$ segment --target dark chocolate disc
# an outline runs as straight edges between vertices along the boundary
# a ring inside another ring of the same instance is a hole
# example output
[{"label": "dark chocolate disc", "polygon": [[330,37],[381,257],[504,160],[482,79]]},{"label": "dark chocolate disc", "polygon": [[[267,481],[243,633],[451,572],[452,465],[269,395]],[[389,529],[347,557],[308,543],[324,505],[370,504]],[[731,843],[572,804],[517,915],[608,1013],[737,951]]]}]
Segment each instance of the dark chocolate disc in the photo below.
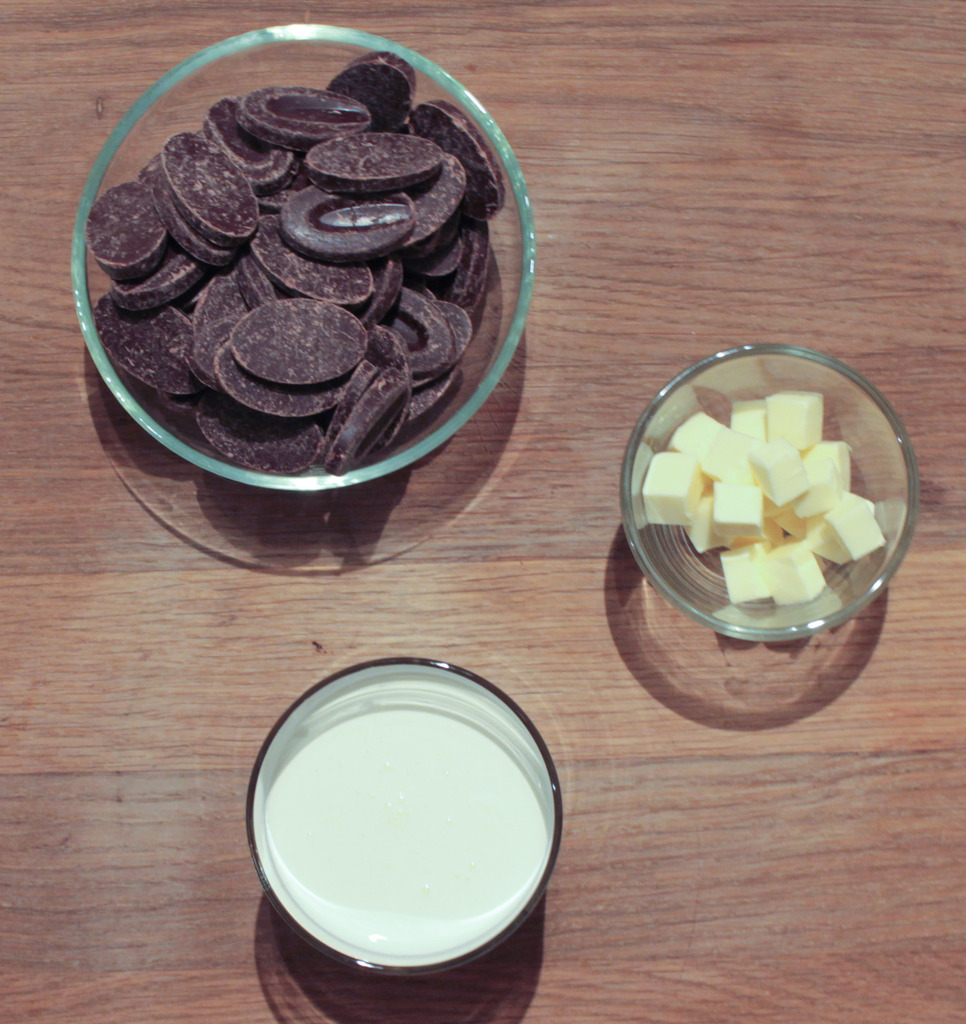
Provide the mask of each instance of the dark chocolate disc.
[{"label": "dark chocolate disc", "polygon": [[213,364],[217,388],[234,398],[241,404],[249,408],[273,415],[289,418],[307,417],[317,415],[337,405],[343,393],[346,381],[343,377],[333,382],[329,381],[322,384],[299,386],[277,384],[257,377],[241,367],[233,356],[230,342],[221,346],[214,355]]},{"label": "dark chocolate disc", "polygon": [[373,288],[371,298],[362,311],[357,314],[361,322],[368,327],[382,320],[391,309],[397,300],[404,278],[403,263],[397,254],[392,254],[380,260],[373,261],[370,265],[373,277]]},{"label": "dark chocolate disc", "polygon": [[319,142],[339,134],[359,132],[367,130],[372,120],[368,109],[361,103],[349,97],[317,88],[296,86],[291,87],[272,86],[255,89],[240,100],[236,114],[239,124],[251,134],[268,143],[303,152]]},{"label": "dark chocolate disc", "polygon": [[173,301],[186,293],[206,276],[209,269],[174,244],[169,244],[160,264],[148,277],[129,282],[114,281],[110,293],[118,305],[125,309],[134,311],[151,309]]},{"label": "dark chocolate disc", "polygon": [[295,174],[298,162],[292,151],[269,144],[247,133],[237,122],[238,99],[233,97],[225,97],[211,107],[206,116],[203,129],[206,136],[221,148],[249,181],[256,196],[270,195],[285,187]]},{"label": "dark chocolate disc", "polygon": [[279,297],[274,286],[258,263],[249,251],[245,251],[239,257],[235,267],[235,271],[240,292],[248,309],[252,309],[266,302],[273,301]]},{"label": "dark chocolate disc", "polygon": [[318,458],[322,443],[322,431],[315,419],[291,419],[272,416],[243,407],[228,395],[208,391],[197,405],[196,417],[199,428],[212,447],[232,461],[244,467],[269,473],[292,474],[307,470]]},{"label": "dark chocolate disc", "polygon": [[322,190],[368,195],[405,189],[430,179],[438,173],[444,153],[432,140],[415,135],[406,135],[387,132],[366,132],[358,134],[337,137],[315,145],[305,156],[304,166],[311,181]]},{"label": "dark chocolate disc", "polygon": [[462,371],[458,365],[432,381],[414,388],[407,412],[407,422],[412,422],[432,411],[434,415],[438,414],[451,397],[456,394],[462,381]]},{"label": "dark chocolate disc", "polygon": [[173,197],[162,170],[159,158],[157,164],[153,161],[143,169],[143,180],[150,185],[155,207],[170,236],[187,252],[196,259],[211,266],[222,267],[231,262],[236,251],[235,247],[226,247],[214,245],[193,229],[183,216]]},{"label": "dark chocolate disc", "polygon": [[445,277],[455,272],[460,265],[462,248],[462,238],[458,233],[448,244],[424,256],[403,254],[403,261],[406,271],[426,277],[435,278]]},{"label": "dark chocolate disc", "polygon": [[192,338],[191,321],[182,313],[168,305],[142,313],[134,313],[118,308],[109,295],[103,295],[94,308],[94,319],[100,340],[115,363],[137,380],[169,394],[186,395],[199,390],[198,383],[191,374],[186,357]]},{"label": "dark chocolate disc", "polygon": [[490,258],[488,223],[465,217],[462,222],[460,232],[462,243],[459,265],[453,278],[440,293],[439,297],[458,305],[474,317],[485,296]]},{"label": "dark chocolate disc", "polygon": [[215,322],[227,319],[234,323],[249,310],[240,290],[237,268],[228,271],[223,271],[216,274],[205,284],[198,296],[192,316],[193,327],[197,330]]},{"label": "dark chocolate disc", "polygon": [[258,231],[250,244],[250,252],[270,280],[287,293],[298,296],[332,301],[344,306],[360,306],[371,296],[373,285],[372,273],[366,263],[336,265],[305,257],[291,249],[279,236],[278,215],[265,215],[260,219]]},{"label": "dark chocolate disc", "polygon": [[338,305],[313,299],[293,298],[266,303],[249,312],[236,323],[231,333],[232,352],[239,364],[250,373],[272,382],[296,385],[314,384],[332,380],[349,372],[362,359],[366,346],[366,330],[356,317]]},{"label": "dark chocolate disc", "polygon": [[434,100],[420,104],[413,110],[410,121],[411,130],[416,134],[430,139],[445,151],[457,157],[466,169],[467,181],[462,207],[469,216],[484,220],[494,216],[504,204],[505,190],[501,171],[484,137],[473,121],[455,105],[445,100]]},{"label": "dark chocolate disc", "polygon": [[404,373],[394,368],[389,367],[378,369],[367,387],[352,405],[336,433],[332,434],[331,424],[327,435],[323,463],[325,470],[334,475],[341,475],[360,463],[371,450],[379,445],[385,437],[395,431],[400,420],[405,418],[412,388],[411,382]]},{"label": "dark chocolate disc", "polygon": [[353,197],[328,193],[312,186],[292,195],[282,207],[279,217],[279,232],[284,242],[306,256],[340,263],[365,261],[383,256],[399,248],[411,233],[415,220],[412,201],[403,193],[370,197]]},{"label": "dark chocolate disc", "polygon": [[98,264],[113,280],[128,280],[144,277],[156,268],[162,259],[167,241],[166,229],[155,209],[150,189],[140,182],[127,182],[106,190],[92,205],[86,224],[86,240],[90,253]]},{"label": "dark chocolate disc", "polygon": [[456,350],[456,359],[461,360],[473,336],[473,325],[469,314],[461,307],[453,303],[435,298],[434,303],[436,310],[442,314],[449,324],[453,337]]},{"label": "dark chocolate disc", "polygon": [[398,301],[391,314],[385,318],[384,325],[400,335],[408,348],[413,381],[433,379],[453,366],[456,360],[456,349],[452,331],[446,318],[436,307],[434,300],[404,286],[401,290]]},{"label": "dark chocolate disc", "polygon": [[407,245],[417,244],[428,239],[452,220],[459,207],[465,192],[466,182],[466,173],[461,162],[451,154],[445,152],[439,173],[434,179],[408,191],[415,207],[416,223]]},{"label": "dark chocolate disc", "polygon": [[372,131],[395,131],[402,127],[407,121],[411,108],[416,85],[415,71],[405,60],[388,51],[375,51],[362,55],[351,62],[327,85],[330,91],[351,97],[364,105],[370,111]]},{"label": "dark chocolate disc", "polygon": [[250,183],[219,147],[199,133],[182,132],[170,137],[161,149],[161,166],[175,202],[182,215],[192,228],[214,245],[229,247],[237,246],[252,236],[257,226],[258,206]]}]

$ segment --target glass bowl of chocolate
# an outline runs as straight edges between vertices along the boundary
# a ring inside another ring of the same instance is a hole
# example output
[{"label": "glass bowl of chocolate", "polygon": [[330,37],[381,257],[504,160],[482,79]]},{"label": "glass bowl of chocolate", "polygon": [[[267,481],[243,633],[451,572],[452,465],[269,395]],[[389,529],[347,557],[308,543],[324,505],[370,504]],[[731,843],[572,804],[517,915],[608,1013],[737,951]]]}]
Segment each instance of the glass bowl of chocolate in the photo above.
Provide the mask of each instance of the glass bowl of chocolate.
[{"label": "glass bowl of chocolate", "polygon": [[81,330],[95,368],[120,404],[157,442],[204,470],[258,487],[313,491],[367,482],[411,465],[449,440],[485,402],[508,367],[522,335],[533,284],[534,228],[527,188],[518,162],[500,128],[475,97],[443,69],[417,53],[380,36],[331,26],[295,25],[255,31],[219,42],[175,66],[145,92],[111,132],[86,181],[77,215],[72,248],[72,282]]},{"label": "glass bowl of chocolate", "polygon": [[745,640],[777,642],[802,639],[847,622],[883,592],[902,562],[912,541],[918,515],[919,475],[910,437],[891,403],[871,381],[843,362],[819,351],[783,344],[757,344],[716,353],[681,372],[654,396],[634,427],[625,451],[620,487],[624,532],[637,564],[657,592],[689,617],[721,634]]}]

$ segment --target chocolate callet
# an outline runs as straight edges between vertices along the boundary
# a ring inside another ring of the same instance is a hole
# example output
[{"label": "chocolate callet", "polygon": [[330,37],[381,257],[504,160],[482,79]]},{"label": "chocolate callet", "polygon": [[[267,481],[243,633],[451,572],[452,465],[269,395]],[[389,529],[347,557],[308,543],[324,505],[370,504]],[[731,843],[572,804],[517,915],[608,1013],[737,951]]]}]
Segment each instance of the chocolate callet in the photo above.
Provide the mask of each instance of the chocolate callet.
[{"label": "chocolate callet", "polygon": [[373,284],[372,272],[365,263],[357,263],[337,265],[308,258],[292,250],[280,237],[278,216],[266,215],[261,218],[258,231],[250,244],[250,252],[270,280],[290,295],[328,300],[344,306],[360,306],[371,296]]},{"label": "chocolate callet", "polygon": [[319,189],[365,195],[395,191],[417,185],[438,174],[444,152],[431,140],[414,135],[405,135],[387,132],[367,132],[353,135],[337,137],[318,144],[306,153],[304,164],[309,177]]},{"label": "chocolate callet", "polygon": [[298,418],[314,416],[335,407],[343,394],[346,378],[326,382],[322,384],[301,386],[283,385],[264,380],[251,374],[238,364],[231,351],[231,344],[222,345],[214,356],[214,371],[218,389],[228,394],[241,404],[249,408],[273,415],[290,418]]},{"label": "chocolate callet", "polygon": [[364,105],[370,111],[372,128],[375,131],[392,131],[400,129],[406,122],[410,112],[416,85],[415,72],[405,60],[387,51],[374,51],[356,58],[331,80],[327,88],[331,91],[351,97]]},{"label": "chocolate callet", "polygon": [[225,247],[235,247],[250,238],[257,226],[258,206],[251,184],[219,147],[200,133],[183,132],[170,137],[161,149],[161,166],[175,203],[184,218],[193,229],[214,245]]},{"label": "chocolate callet", "polygon": [[244,407],[229,396],[209,391],[203,396],[196,409],[196,419],[202,434],[215,449],[232,461],[246,468],[271,473],[291,474],[301,472],[311,467],[319,456],[323,435],[315,419],[290,419],[268,415]]},{"label": "chocolate callet", "polygon": [[393,368],[383,368],[378,370],[359,398],[352,406],[337,432],[328,436],[323,461],[324,469],[334,475],[341,475],[360,463],[371,450],[397,429],[400,419],[405,417],[412,390],[411,382],[405,374]]},{"label": "chocolate callet", "polygon": [[275,287],[249,251],[244,251],[239,257],[235,265],[235,272],[241,294],[248,309],[252,309],[266,302],[273,301],[279,297]]},{"label": "chocolate callet", "polygon": [[282,207],[279,217],[279,232],[283,241],[299,252],[312,258],[342,263],[363,261],[380,257],[397,249],[411,233],[415,221],[413,203],[405,193],[367,197],[353,197],[328,193],[313,186],[294,194]]},{"label": "chocolate callet", "polygon": [[173,244],[169,244],[161,263],[148,277],[128,282],[114,281],[110,293],[117,305],[131,311],[145,310],[164,305],[178,298],[204,278],[208,271],[204,265]]},{"label": "chocolate callet", "polygon": [[410,121],[411,129],[415,134],[431,139],[445,151],[457,157],[465,168],[467,177],[466,190],[463,200],[463,209],[470,216],[480,219],[491,218],[501,209],[505,199],[505,187],[499,166],[482,134],[473,121],[455,105],[445,100],[433,100],[421,104],[413,110]]},{"label": "chocolate callet", "polygon": [[103,295],[94,308],[94,321],[102,344],[115,363],[134,378],[160,391],[178,395],[187,395],[199,390],[198,383],[191,374],[186,357],[193,336],[190,319],[177,310],[167,306],[141,313],[134,313],[118,308],[109,295]]},{"label": "chocolate callet", "polygon": [[401,290],[398,302],[392,313],[384,319],[384,325],[400,335],[408,348],[413,381],[430,380],[440,375],[453,366],[456,360],[456,347],[451,328],[445,316],[436,308],[434,300],[404,286]]},{"label": "chocolate callet", "polygon": [[362,311],[357,314],[361,322],[367,327],[379,322],[388,314],[397,300],[404,278],[403,262],[397,254],[392,254],[380,260],[374,261],[370,264],[373,276],[373,291],[369,301]]},{"label": "chocolate callet", "polygon": [[409,191],[415,208],[416,223],[407,244],[416,244],[428,239],[454,217],[464,196],[466,184],[466,173],[458,158],[445,152],[438,176]]},{"label": "chocolate callet", "polygon": [[155,209],[150,190],[141,182],[127,182],[109,189],[95,200],[88,216],[86,227],[86,240],[90,253],[98,264],[113,280],[128,280],[144,277],[157,267],[163,256],[167,240],[165,227]]},{"label": "chocolate callet", "polygon": [[452,302],[466,310],[471,317],[475,316],[485,297],[490,257],[488,223],[465,217],[460,230],[462,245],[459,265],[453,278],[439,294],[440,298]]},{"label": "chocolate callet", "polygon": [[256,196],[270,195],[285,187],[297,170],[297,159],[291,150],[273,146],[247,133],[237,122],[238,99],[233,97],[225,97],[211,107],[206,116],[203,129],[206,136],[223,150],[249,181]]},{"label": "chocolate callet", "polygon": [[155,207],[170,236],[188,253],[196,259],[211,266],[222,267],[230,263],[236,251],[235,247],[225,247],[214,245],[192,228],[182,215],[175,201],[159,164],[144,168],[145,180],[150,186]]},{"label": "chocolate callet", "polygon": [[349,97],[317,88],[297,86],[287,87],[271,86],[257,89],[242,97],[238,105],[236,116],[242,128],[265,142],[303,152],[319,142],[338,134],[365,131],[371,123],[371,115],[364,105]]},{"label": "chocolate callet", "polygon": [[235,324],[231,334],[232,351],[239,364],[250,373],[272,382],[295,385],[315,384],[331,380],[349,372],[364,355],[366,344],[366,331],[357,318],[334,303],[302,298],[292,298],[266,303],[251,311]]}]

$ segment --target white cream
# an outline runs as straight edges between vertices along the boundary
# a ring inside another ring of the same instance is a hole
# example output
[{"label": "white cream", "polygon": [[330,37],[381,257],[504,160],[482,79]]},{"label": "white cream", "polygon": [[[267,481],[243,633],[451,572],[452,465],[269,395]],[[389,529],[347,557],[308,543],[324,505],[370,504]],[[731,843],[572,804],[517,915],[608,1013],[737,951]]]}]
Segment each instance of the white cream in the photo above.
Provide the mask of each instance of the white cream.
[{"label": "white cream", "polygon": [[463,681],[434,678],[423,669],[417,678],[383,679],[317,691],[318,709],[309,708],[277,734],[274,754],[265,758],[256,793],[256,838],[265,875],[289,914],[314,937],[352,958],[398,966],[429,964],[462,956],[501,932],[524,909],[544,875],[553,842],[553,793],[545,765],[532,737],[515,715],[488,691]]}]

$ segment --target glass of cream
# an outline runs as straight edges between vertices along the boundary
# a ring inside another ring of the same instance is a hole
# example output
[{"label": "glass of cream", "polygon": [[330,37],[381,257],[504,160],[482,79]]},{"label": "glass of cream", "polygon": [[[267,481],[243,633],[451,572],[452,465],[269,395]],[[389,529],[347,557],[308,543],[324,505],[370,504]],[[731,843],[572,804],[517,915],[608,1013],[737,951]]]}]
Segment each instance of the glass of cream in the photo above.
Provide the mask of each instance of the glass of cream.
[{"label": "glass of cream", "polygon": [[254,766],[247,798],[247,827],[250,852],[265,893],[284,920],[314,947],[343,962],[394,973],[418,973],[445,969],[465,962],[497,946],[525,920],[545,891],[559,848],[562,829],[562,805],[558,775],[548,748],[529,718],[505,693],[473,673],[445,663],[420,659],[383,659],[340,671],[311,688],[283,714],[264,742]]}]

